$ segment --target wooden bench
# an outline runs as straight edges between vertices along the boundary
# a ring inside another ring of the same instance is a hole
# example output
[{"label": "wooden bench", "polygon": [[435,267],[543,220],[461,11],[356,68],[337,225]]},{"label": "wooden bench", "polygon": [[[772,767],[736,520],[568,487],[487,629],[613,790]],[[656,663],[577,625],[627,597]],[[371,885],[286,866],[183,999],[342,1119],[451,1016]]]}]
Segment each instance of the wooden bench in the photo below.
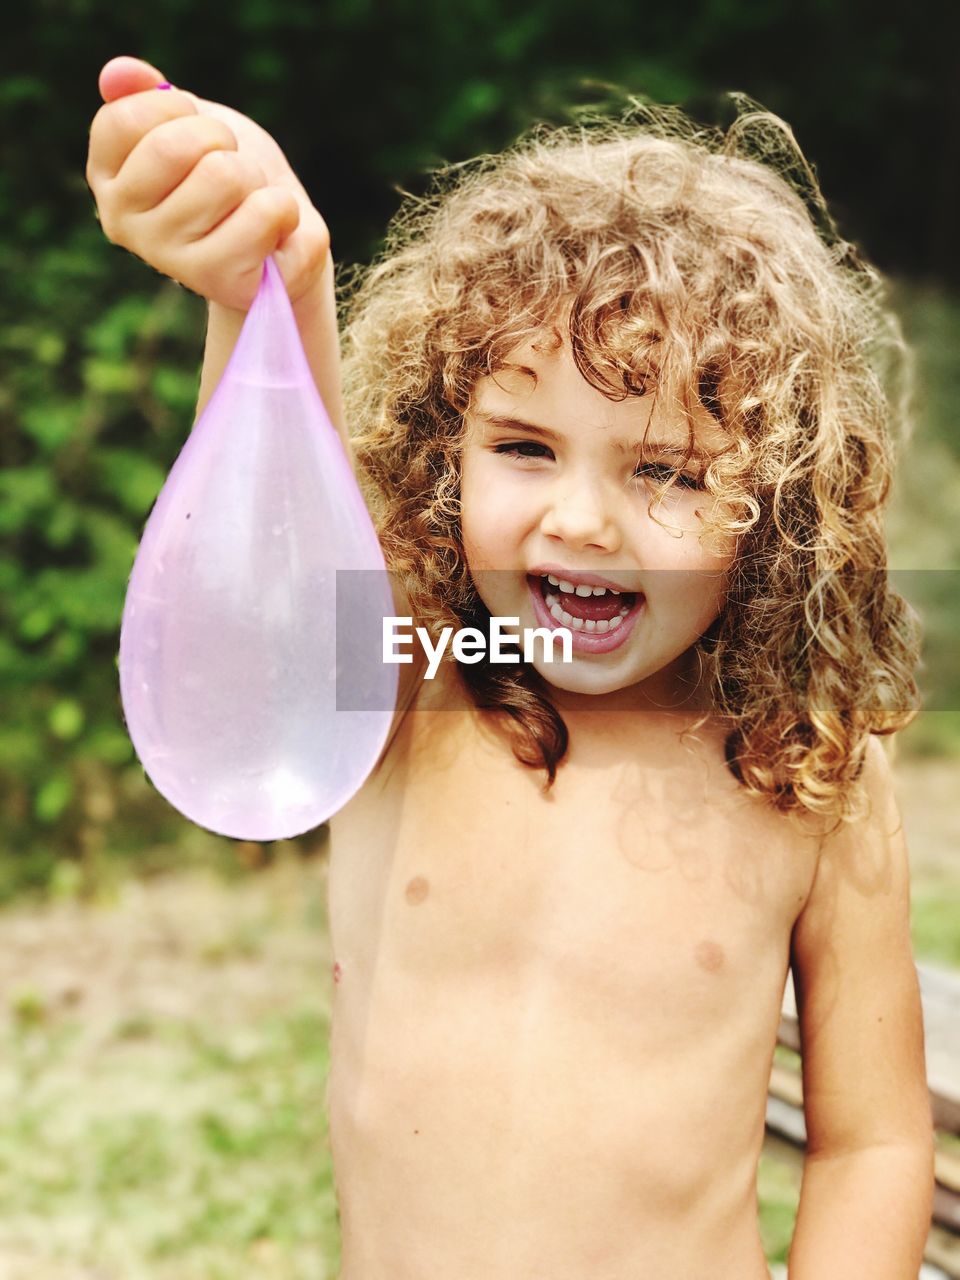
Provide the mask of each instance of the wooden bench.
[{"label": "wooden bench", "polygon": [[[960,975],[923,964],[918,967],[924,1014],[928,1082],[937,1141],[935,1201],[921,1280],[960,1280],[960,1144],[949,1149],[944,1137],[960,1138]],[[802,1069],[776,1060],[772,1068],[767,1107],[764,1153],[797,1169],[802,1168],[806,1134],[802,1105]],[[800,1038],[792,980],[787,982],[777,1043],[799,1055]]]}]

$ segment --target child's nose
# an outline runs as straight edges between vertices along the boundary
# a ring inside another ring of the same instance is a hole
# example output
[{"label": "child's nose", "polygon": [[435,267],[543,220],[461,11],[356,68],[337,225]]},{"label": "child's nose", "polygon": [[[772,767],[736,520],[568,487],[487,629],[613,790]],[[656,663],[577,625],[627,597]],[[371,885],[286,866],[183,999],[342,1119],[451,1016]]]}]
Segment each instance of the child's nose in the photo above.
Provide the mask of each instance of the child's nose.
[{"label": "child's nose", "polygon": [[541,522],[541,530],[546,536],[558,539],[575,548],[595,547],[612,553],[619,549],[621,540],[618,526],[613,514],[603,500],[602,495],[594,490],[583,488],[578,491],[559,492],[554,495]]}]

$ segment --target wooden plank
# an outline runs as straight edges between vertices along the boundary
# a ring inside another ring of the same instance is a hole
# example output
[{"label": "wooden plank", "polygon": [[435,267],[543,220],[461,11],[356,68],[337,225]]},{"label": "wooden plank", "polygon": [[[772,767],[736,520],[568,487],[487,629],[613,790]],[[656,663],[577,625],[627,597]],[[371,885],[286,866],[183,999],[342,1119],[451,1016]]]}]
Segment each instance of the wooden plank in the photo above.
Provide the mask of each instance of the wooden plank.
[{"label": "wooden plank", "polygon": [[937,1182],[935,1189],[932,1219],[936,1225],[953,1234],[960,1237],[960,1194]]},{"label": "wooden plank", "polygon": [[769,1089],[770,1094],[797,1108],[802,1108],[803,1100],[802,1078],[799,1072],[782,1065],[774,1063],[772,1068]]},{"label": "wooden plank", "polygon": [[938,1147],[935,1154],[936,1174],[938,1181],[955,1192],[960,1193],[960,1156],[952,1151],[943,1150]]},{"label": "wooden plank", "polygon": [[936,1226],[931,1229],[924,1254],[925,1260],[936,1266],[952,1280],[960,1280],[960,1239]]},{"label": "wooden plank", "polygon": [[802,1152],[806,1143],[806,1129],[803,1111],[783,1100],[768,1095],[766,1111],[766,1124],[767,1130],[790,1142]]},{"label": "wooden plank", "polygon": [[919,1275],[918,1280],[952,1280],[944,1270],[928,1263],[924,1263],[921,1268]]}]

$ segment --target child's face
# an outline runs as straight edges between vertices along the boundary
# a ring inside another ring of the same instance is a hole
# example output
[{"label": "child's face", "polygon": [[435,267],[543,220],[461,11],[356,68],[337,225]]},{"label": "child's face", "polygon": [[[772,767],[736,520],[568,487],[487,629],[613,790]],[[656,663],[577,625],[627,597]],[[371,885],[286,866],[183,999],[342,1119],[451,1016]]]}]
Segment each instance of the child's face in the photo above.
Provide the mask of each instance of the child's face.
[{"label": "child's face", "polygon": [[[493,615],[519,617],[521,627],[570,626],[573,633],[573,662],[544,663],[539,649],[534,665],[550,685],[573,694],[606,694],[629,688],[657,705],[673,705],[689,696],[698,671],[688,651],[719,614],[735,549],[733,536],[703,535],[705,513],[715,501],[698,484],[705,464],[693,458],[683,466],[689,430],[681,412],[654,394],[612,402],[580,376],[567,343],[555,351],[535,350],[531,341],[511,353],[511,364],[534,370],[536,381],[513,367],[478,382],[465,422],[462,464],[462,537],[467,561],[481,599]],[[718,452],[730,441],[715,419],[703,409],[695,420],[695,446],[705,454]],[[612,585],[627,596],[569,594],[541,578],[547,573],[576,587]],[[681,479],[665,492],[657,484],[679,467]],[[590,616],[592,624],[565,621],[561,612]]]}]

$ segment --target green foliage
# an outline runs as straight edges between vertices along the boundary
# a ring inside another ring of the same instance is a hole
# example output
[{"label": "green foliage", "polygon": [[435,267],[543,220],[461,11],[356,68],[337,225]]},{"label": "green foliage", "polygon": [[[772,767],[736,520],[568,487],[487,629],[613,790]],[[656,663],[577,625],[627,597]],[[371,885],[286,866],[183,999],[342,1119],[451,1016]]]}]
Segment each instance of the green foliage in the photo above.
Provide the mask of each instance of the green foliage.
[{"label": "green foliage", "polygon": [[914,887],[911,896],[911,924],[914,949],[918,960],[931,962],[960,971],[960,884],[954,876],[940,879],[929,879]]},{"label": "green foliage", "polygon": [[[0,864],[0,898],[20,887],[47,887],[62,859],[95,857],[115,819],[111,840],[135,849],[143,810],[157,806],[134,763],[117,696],[116,651],[124,591],[144,521],[189,427],[198,374],[204,306],[175,285],[144,272],[133,261],[109,248],[90,218],[56,246],[34,247],[25,269],[11,271],[0,328],[0,358],[3,362],[0,445],[0,798],[5,857]],[[118,284],[131,291],[113,297]],[[134,774],[124,787],[124,767]]]}]

